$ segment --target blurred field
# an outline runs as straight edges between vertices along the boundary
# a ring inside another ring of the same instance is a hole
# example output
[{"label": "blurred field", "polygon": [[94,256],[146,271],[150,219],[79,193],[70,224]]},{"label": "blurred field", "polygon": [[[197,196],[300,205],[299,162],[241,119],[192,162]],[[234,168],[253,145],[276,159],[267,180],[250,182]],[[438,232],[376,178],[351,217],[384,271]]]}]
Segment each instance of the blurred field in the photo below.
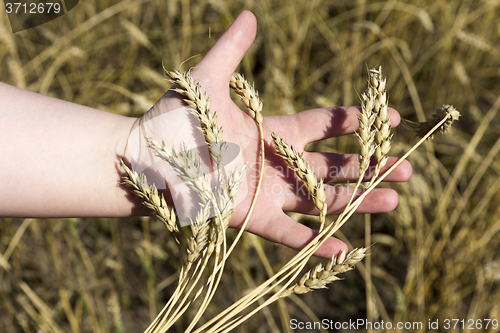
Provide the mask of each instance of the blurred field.
[{"label": "blurred field", "polygon": [[[448,136],[438,135],[410,157],[415,173],[408,183],[392,185],[400,194],[399,208],[389,214],[371,215],[372,235],[371,275],[374,307],[367,310],[364,264],[327,290],[317,291],[268,308],[249,320],[238,332],[288,332],[290,318],[305,321],[326,319],[344,321],[368,318],[378,322],[419,321],[424,322],[448,319],[500,319],[500,116],[500,0],[465,1],[425,0],[391,1],[246,1],[199,0],[135,1],[84,0],[64,17],[32,29],[12,35],[5,12],[0,12],[0,78],[2,82],[81,104],[137,118],[169,89],[161,67],[175,68],[191,56],[205,53],[242,9],[252,10],[258,18],[258,34],[240,69],[261,93],[266,114],[289,114],[312,108],[341,105],[358,105],[358,94],[365,89],[366,67],[382,66],[388,79],[389,103],[408,119],[421,122],[443,104],[453,104],[463,116]],[[177,278],[177,250],[161,224],[151,217],[120,219],[73,219],[41,220],[1,219],[0,231],[0,332],[141,332],[167,300]],[[211,317],[267,276],[262,259],[276,271],[294,252],[247,235],[231,259],[217,295],[205,316]],[[311,145],[310,149],[356,153],[356,141],[352,135]],[[364,216],[356,216],[343,228],[340,237],[346,237],[354,247],[364,245]],[[406,129],[397,128],[392,154],[401,156],[416,140]],[[187,315],[175,328],[181,333],[190,321]],[[187,69],[202,58],[197,56],[183,65]],[[312,225],[314,219],[293,215]]]}]

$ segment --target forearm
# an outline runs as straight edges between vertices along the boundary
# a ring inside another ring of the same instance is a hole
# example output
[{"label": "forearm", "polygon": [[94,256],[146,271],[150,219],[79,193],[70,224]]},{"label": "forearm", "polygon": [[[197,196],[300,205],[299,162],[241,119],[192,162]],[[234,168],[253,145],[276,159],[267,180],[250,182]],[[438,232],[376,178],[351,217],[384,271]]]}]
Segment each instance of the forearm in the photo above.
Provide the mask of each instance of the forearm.
[{"label": "forearm", "polygon": [[0,216],[25,217],[127,216],[131,214],[132,202],[127,206],[126,193],[119,185],[119,157],[124,152],[127,137],[135,119],[121,116],[52,98],[0,83],[0,161],[1,165],[0,180]]}]

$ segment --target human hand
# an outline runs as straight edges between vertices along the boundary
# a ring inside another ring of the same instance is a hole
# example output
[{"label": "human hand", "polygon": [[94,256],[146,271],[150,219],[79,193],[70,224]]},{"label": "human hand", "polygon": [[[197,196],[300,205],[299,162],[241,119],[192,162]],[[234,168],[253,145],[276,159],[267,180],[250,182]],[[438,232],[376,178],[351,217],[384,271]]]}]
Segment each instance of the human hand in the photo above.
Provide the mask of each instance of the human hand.
[{"label": "human hand", "polygon": [[[299,250],[316,236],[317,232],[295,221],[283,212],[290,211],[308,214],[319,214],[301,183],[274,151],[270,132],[275,132],[298,151],[302,150],[308,143],[342,135],[350,134],[357,130],[359,107],[337,107],[308,110],[295,115],[265,117],[263,122],[266,153],[263,181],[252,216],[245,229],[271,241]],[[259,175],[259,133],[254,121],[231,100],[229,93],[229,82],[234,71],[254,40],[256,32],[256,20],[252,13],[244,11],[235,21],[200,62],[191,71],[191,75],[211,97],[211,109],[217,112],[219,126],[223,127],[223,139],[240,147],[244,161],[249,163],[246,173],[248,191],[235,208],[230,227],[241,227],[255,193],[255,185]],[[145,160],[151,152],[147,152],[144,136],[159,136],[172,146],[179,142],[192,142],[191,131],[186,131],[161,116],[173,111],[186,108],[181,96],[170,89],[134,126],[139,131],[132,131],[129,137],[125,157],[130,160]],[[319,178],[324,178],[325,183],[332,184],[336,182],[356,182],[359,164],[357,155],[348,155],[325,153],[306,153],[303,157],[311,166]],[[392,211],[397,205],[398,197],[393,189],[374,189],[358,208],[357,213],[376,213]],[[328,214],[341,213],[352,193],[349,188],[326,185]],[[346,244],[332,237],[320,247],[315,255],[328,258],[347,248]],[[407,181],[411,175],[411,165],[405,161],[387,177],[385,181]],[[400,123],[399,114],[391,108],[388,113],[393,127]],[[397,160],[391,157],[382,172],[390,167]]]}]

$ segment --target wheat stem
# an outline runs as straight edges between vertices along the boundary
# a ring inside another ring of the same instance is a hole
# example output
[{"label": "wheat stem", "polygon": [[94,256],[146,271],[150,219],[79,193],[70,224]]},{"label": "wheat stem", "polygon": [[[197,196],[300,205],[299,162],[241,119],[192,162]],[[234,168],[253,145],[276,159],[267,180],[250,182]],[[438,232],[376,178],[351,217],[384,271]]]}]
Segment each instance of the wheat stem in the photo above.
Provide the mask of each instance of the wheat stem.
[{"label": "wheat stem", "polygon": [[[215,254],[214,269],[209,279],[209,286],[204,299],[199,309],[191,323],[185,332],[188,333],[192,330],[199,320],[213,297],[216,289],[220,282],[226,260],[226,240],[225,229],[223,225],[222,220],[220,220],[219,227],[223,232],[223,251],[222,256],[221,267],[219,268],[218,262],[220,255],[220,246],[217,246],[216,249]],[[215,277],[218,271],[219,273],[215,282]]]},{"label": "wheat stem", "polygon": [[[200,328],[199,332],[210,325],[215,324],[208,332],[219,332],[215,329],[221,326],[242,310],[274,288],[276,286],[267,287],[292,266],[299,264],[298,261],[307,261],[312,254],[330,237],[350,218],[365,197],[399,165],[417,148],[444,123],[448,120],[449,115],[447,115],[437,124],[420,140],[406,153],[368,188],[348,207],[345,208],[345,213],[342,218],[339,217],[336,222],[329,225],[326,229],[321,232],[278,272],[272,277],[263,283],[249,294],[244,297]],[[240,320],[238,324],[251,317],[247,315]],[[259,309],[267,305],[266,301]],[[279,292],[281,292],[286,288],[281,288]]]}]

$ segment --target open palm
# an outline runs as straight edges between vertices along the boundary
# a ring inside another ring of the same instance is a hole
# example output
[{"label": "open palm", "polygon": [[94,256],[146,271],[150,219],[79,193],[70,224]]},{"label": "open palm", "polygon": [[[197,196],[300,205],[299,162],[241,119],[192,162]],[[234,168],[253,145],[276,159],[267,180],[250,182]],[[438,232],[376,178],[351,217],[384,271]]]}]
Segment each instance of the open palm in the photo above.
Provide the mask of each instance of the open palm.
[{"label": "open palm", "polygon": [[[353,133],[357,128],[359,108],[355,107],[336,107],[310,110],[287,116],[275,116],[265,117],[263,123],[266,155],[263,181],[254,211],[245,229],[268,240],[297,249],[302,248],[315,236],[316,232],[290,218],[283,211],[291,211],[309,214],[318,214],[308,193],[294,174],[274,152],[270,132],[275,132],[298,151],[302,151],[307,143],[328,138]],[[231,100],[229,92],[229,80],[245,53],[253,42],[256,32],[256,19],[250,12],[244,11],[233,23],[195,68],[191,69],[191,75],[211,97],[211,109],[217,112],[219,126],[223,128],[223,140],[239,146],[242,152],[243,159],[249,163],[246,171],[248,190],[246,197],[236,206],[230,226],[240,227],[245,217],[255,193],[255,187],[259,173],[259,136],[257,127],[252,119]],[[352,182],[357,180],[358,170],[358,155],[344,155],[328,153],[305,153],[303,157],[311,166],[319,178],[324,178],[326,185],[328,212],[332,214],[340,213],[347,203],[352,193],[349,188],[332,186],[336,182]],[[190,132],[179,130],[172,134],[172,125],[167,123],[161,116],[174,110],[185,108],[180,95],[170,90],[157,102],[153,108],[136,122],[136,128],[143,129],[130,134],[127,155],[148,154],[140,147],[145,147],[143,136],[152,133],[162,133],[167,142],[169,136],[174,136],[182,142],[192,140]],[[393,189],[376,189],[369,194],[359,208],[357,213],[375,213],[392,211],[398,204],[398,195]],[[346,244],[332,237],[317,251],[315,255],[328,258],[346,248]],[[386,181],[407,181],[411,175],[411,165],[405,161],[387,177]],[[390,115],[392,127],[400,123],[399,114],[391,108]],[[397,159],[391,158],[385,168],[389,168]]]}]

